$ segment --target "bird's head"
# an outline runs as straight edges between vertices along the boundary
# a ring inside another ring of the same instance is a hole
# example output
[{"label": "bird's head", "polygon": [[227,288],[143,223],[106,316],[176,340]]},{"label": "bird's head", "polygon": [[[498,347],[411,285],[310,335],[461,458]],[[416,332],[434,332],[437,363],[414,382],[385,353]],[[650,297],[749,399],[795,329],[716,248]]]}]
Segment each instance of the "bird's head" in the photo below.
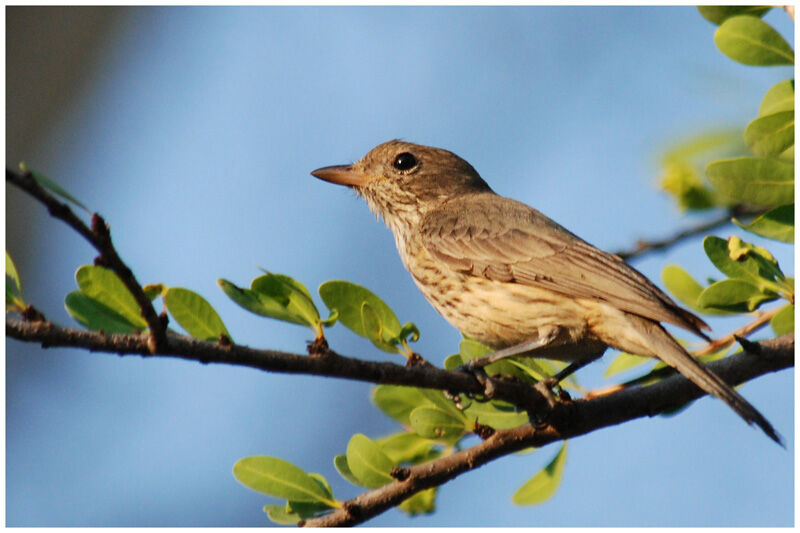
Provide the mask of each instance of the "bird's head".
[{"label": "bird's head", "polygon": [[447,200],[463,194],[492,191],[488,185],[468,162],[447,150],[393,140],[376,146],[361,159],[353,164],[326,167],[315,170],[311,174],[320,179],[334,183],[349,186],[366,199],[371,209],[378,214],[394,229],[395,218],[400,217],[408,224],[416,222],[427,212]]}]

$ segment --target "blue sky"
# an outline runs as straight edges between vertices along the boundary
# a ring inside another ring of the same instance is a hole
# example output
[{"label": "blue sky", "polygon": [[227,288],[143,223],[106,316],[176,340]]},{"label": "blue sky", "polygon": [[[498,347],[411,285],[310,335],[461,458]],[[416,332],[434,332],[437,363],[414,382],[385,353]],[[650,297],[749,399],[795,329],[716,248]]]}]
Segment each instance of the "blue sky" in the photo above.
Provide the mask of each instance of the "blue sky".
[{"label": "blue sky", "polygon": [[[756,115],[761,97],[774,83],[792,76],[790,69],[744,67],[722,56],[713,45],[714,28],[691,7],[655,8],[434,7],[308,8],[143,8],[129,11],[99,52],[84,91],[65,106],[44,140],[25,154],[26,161],[58,181],[110,222],[116,245],[140,281],[187,287],[201,293],[218,309],[237,343],[303,353],[309,330],[249,315],[229,301],[215,284],[221,276],[245,286],[263,268],[292,275],[313,290],[327,279],[347,279],[372,289],[393,307],[402,322],[414,320],[423,334],[415,349],[437,365],[457,349],[460,335],[429,307],[401,265],[390,233],[351,192],[314,179],[308,172],[322,166],[350,162],[393,137],[446,148],[466,158],[499,193],[529,203],[595,245],[613,251],[648,237],[662,237],[701,218],[683,215],[656,185],[660,150],[691,133],[714,127],[742,127]],[[235,460],[248,455],[275,455],[327,476],[340,500],[359,492],[336,475],[331,460],[356,432],[376,438],[399,429],[368,403],[368,385],[338,380],[268,374],[246,369],[38,348],[8,340],[6,370],[6,517],[8,525],[172,525],[179,526],[268,525],[261,507],[271,499],[241,487],[230,474]],[[538,507],[514,507],[510,495],[555,455],[556,447],[497,461],[443,486],[435,515],[410,519],[392,509],[370,525],[701,526],[788,526],[794,522],[793,370],[745,384],[740,391],[771,420],[788,442],[783,451],[716,400],[702,399],[677,417],[640,420],[571,441],[562,487],[552,500]],[[75,287],[73,271],[95,257],[87,245],[26,198],[25,219],[7,222],[9,232],[22,225],[33,227],[37,237],[18,265],[28,299],[56,322],[73,324],[63,307],[63,296]],[[695,238],[664,254],[652,254],[634,265],[658,283],[663,266],[677,262],[699,279],[716,275]],[[389,356],[338,325],[327,334],[333,348],[343,354],[384,361]],[[606,386],[602,374],[612,354],[578,374],[584,386]],[[787,273],[795,268],[790,246],[767,243]],[[779,10],[766,16],[784,35],[791,35],[788,17]],[[740,320],[710,320],[718,336],[742,324]],[[727,238],[731,227],[713,233]]]}]

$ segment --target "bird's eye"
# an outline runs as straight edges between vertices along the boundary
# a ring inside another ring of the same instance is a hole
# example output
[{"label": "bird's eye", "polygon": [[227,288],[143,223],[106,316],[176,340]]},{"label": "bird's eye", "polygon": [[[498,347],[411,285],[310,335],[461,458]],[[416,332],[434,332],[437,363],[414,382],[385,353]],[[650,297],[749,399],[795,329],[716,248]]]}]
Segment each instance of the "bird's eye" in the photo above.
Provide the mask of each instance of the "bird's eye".
[{"label": "bird's eye", "polygon": [[410,170],[416,166],[418,162],[415,156],[408,152],[404,152],[396,156],[393,163],[394,168],[400,171],[406,171]]}]

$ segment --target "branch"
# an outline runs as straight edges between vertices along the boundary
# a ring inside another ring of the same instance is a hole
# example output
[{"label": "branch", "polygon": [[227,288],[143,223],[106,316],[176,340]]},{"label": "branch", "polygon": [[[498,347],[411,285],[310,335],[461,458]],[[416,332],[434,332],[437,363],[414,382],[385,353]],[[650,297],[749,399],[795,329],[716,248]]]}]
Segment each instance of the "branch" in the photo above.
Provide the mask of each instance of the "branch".
[{"label": "branch", "polygon": [[[307,520],[306,526],[342,526],[360,523],[398,504],[419,491],[441,484],[497,458],[531,446],[540,447],[554,441],[566,439],[645,416],[652,416],[677,407],[704,395],[702,391],[681,375],[677,374],[650,386],[629,388],[609,395],[549,406],[536,389],[522,383],[490,379],[494,398],[506,400],[536,415],[547,424],[523,426],[509,430],[499,430],[486,440],[471,448],[431,462],[402,470],[402,481],[395,481],[379,489],[365,493],[345,503],[344,507],[324,516]],[[389,362],[372,362],[339,355],[329,350],[314,352],[310,356],[222,343],[212,343],[170,333],[167,351],[155,355],[203,362],[245,366],[267,371],[344,378],[374,383],[422,387],[471,394],[486,394],[487,390],[471,375],[443,370],[432,366],[405,367]],[[65,328],[46,322],[30,322],[6,316],[6,333],[10,337],[29,342],[40,342],[43,347],[59,346],[82,348],[92,351],[151,357],[147,334],[114,334]],[[794,363],[794,335],[788,334],[776,339],[747,344],[746,351],[711,363],[707,366],[728,383],[739,384],[766,373],[791,367]]]},{"label": "branch", "polygon": [[484,386],[475,377],[468,373],[448,371],[428,365],[406,367],[390,362],[377,362],[342,356],[328,349],[320,350],[312,345],[311,356],[264,349],[255,349],[243,345],[203,341],[169,332],[167,347],[155,353],[150,352],[148,333],[113,334],[62,327],[49,322],[22,320],[6,316],[6,333],[8,337],[28,342],[38,342],[44,347],[71,347],[112,354],[169,357],[205,363],[217,363],[249,367],[272,372],[342,378],[378,384],[402,385],[443,390],[459,393],[478,395],[490,395],[495,399],[507,401],[526,411],[539,412],[546,408],[547,402],[538,391],[523,383],[489,378]]},{"label": "branch", "polygon": [[[313,527],[348,526],[360,523],[398,504],[419,491],[445,483],[463,473],[481,466],[496,458],[530,447],[540,447],[552,442],[579,436],[603,428],[647,416],[653,416],[668,409],[676,408],[705,394],[683,376],[676,375],[649,386],[626,390],[606,396],[557,405],[559,412],[548,424],[539,426],[527,425],[507,430],[500,430],[476,446],[428,463],[404,469],[400,479],[378,489],[364,493],[344,503],[343,507],[323,516],[307,520],[303,525]],[[709,368],[727,382],[736,385],[763,374],[793,366],[794,348],[794,334],[789,334],[778,338],[755,343],[757,354],[746,351],[708,364]]]},{"label": "branch", "polygon": [[731,222],[731,218],[760,214],[764,210],[756,210],[741,205],[732,207],[723,215],[711,220],[686,229],[676,233],[669,237],[659,240],[638,240],[634,246],[626,250],[620,250],[614,253],[626,261],[636,258],[650,252],[655,251],[664,250],[689,237],[697,235],[725,225]]},{"label": "branch", "polygon": [[151,331],[149,349],[152,353],[166,348],[167,339],[166,332],[166,317],[160,318],[131,270],[120,258],[112,242],[108,225],[100,215],[93,213],[92,218],[91,229],[79,218],[73,212],[67,204],[59,201],[38,184],[30,172],[17,172],[7,169],[6,180],[28,193],[45,205],[52,216],[63,221],[87,240],[99,253],[94,263],[108,268],[114,271],[134,297]]}]

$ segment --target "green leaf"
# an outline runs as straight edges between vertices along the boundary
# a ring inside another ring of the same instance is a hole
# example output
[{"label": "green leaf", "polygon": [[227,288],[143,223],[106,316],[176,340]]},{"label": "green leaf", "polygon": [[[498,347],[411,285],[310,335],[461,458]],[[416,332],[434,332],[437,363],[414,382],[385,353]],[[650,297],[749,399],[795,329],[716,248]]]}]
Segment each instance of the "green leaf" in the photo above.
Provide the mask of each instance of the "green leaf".
[{"label": "green leaf", "polygon": [[663,162],[664,169],[661,178],[661,187],[676,198],[681,209],[691,209],[696,210],[709,208],[717,204],[716,198],[713,190],[706,186],[695,166],[684,160],[671,160]]},{"label": "green leaf", "polygon": [[300,502],[320,502],[334,507],[339,505],[332,499],[320,483],[303,470],[289,462],[279,458],[263,456],[254,456],[241,459],[234,465],[233,474],[240,483],[253,490],[275,497]]},{"label": "green leaf", "polygon": [[497,400],[486,402],[478,402],[474,401],[465,409],[464,414],[472,421],[487,425],[495,429],[508,429],[520,426],[529,423],[529,418],[526,412],[517,412],[513,405]]},{"label": "green leaf", "polygon": [[110,309],[123,317],[139,330],[143,330],[149,326],[142,316],[139,307],[135,299],[115,273],[109,269],[99,266],[87,265],[79,268],[76,273],[76,281],[81,291],[85,295]]},{"label": "green leaf", "polygon": [[[255,314],[292,323],[311,327],[317,336],[321,335],[321,321],[315,307],[303,285],[289,277],[278,274],[267,274],[252,280],[251,289],[242,289],[226,279],[217,279],[218,284],[226,295],[241,307]],[[332,316],[330,320],[336,320]]]},{"label": "green leaf", "polygon": [[697,300],[703,288],[692,276],[678,265],[667,265],[662,272],[662,281],[670,293],[680,302],[698,312],[711,315],[726,315],[731,313],[715,309],[704,308],[698,305]]},{"label": "green leaf", "polygon": [[266,272],[267,273],[254,279],[251,284],[252,291],[272,317],[277,319],[314,327],[320,324],[320,316],[309,292],[303,284],[286,275]]},{"label": "green leaf", "polygon": [[769,6],[698,6],[697,9],[704,18],[717,26],[729,18],[739,15],[751,15],[761,17],[772,8]]},{"label": "green leaf", "polygon": [[449,443],[453,443],[460,439],[465,433],[472,430],[472,425],[463,415],[459,417],[455,415],[450,411],[436,406],[425,406],[416,408],[412,411],[409,418],[412,427],[420,436],[431,439],[442,440]]},{"label": "green leaf", "polygon": [[156,284],[148,284],[142,287],[145,294],[151,301],[158,297],[164,295],[167,289],[162,283],[158,283]]},{"label": "green leaf", "polygon": [[348,464],[346,455],[341,454],[334,457],[334,464],[335,468],[340,475],[346,480],[354,485],[361,486],[361,482],[355,476],[351,471]]},{"label": "green leaf", "polygon": [[733,235],[726,240],[713,236],[707,236],[703,243],[707,255],[715,266],[730,277],[742,279],[755,285],[762,291],[768,291],[780,292],[788,287],[785,278],[773,256],[765,249],[742,241],[740,237]]},{"label": "green leaf", "polygon": [[346,454],[347,463],[351,472],[358,480],[360,485],[371,489],[378,488],[395,480],[388,474],[395,465],[387,455],[381,450],[380,446],[362,434],[356,434],[349,441]]},{"label": "green leaf", "polygon": [[[323,283],[319,288],[319,293],[325,304],[332,312],[337,311],[340,322],[353,332],[372,341],[380,348],[395,354],[398,350],[386,341],[390,339],[399,338],[402,330],[400,323],[393,311],[376,295],[364,287],[345,281],[334,280]],[[370,329],[366,330],[362,311],[363,307],[366,302],[368,310],[367,318]],[[376,343],[375,327],[371,327],[377,322],[380,336]]]},{"label": "green leaf", "polygon": [[748,203],[766,206],[774,206],[788,204],[794,202],[794,165],[773,159],[764,159],[743,157],[712,162],[706,167],[706,174],[710,182],[716,187],[719,192],[735,202]]},{"label": "green leaf", "polygon": [[17,270],[8,252],[6,250],[6,311],[13,309],[20,311],[26,307],[26,304],[22,297],[22,291],[20,278]]},{"label": "green leaf", "polygon": [[436,442],[422,437],[415,433],[405,432],[397,433],[376,441],[386,455],[391,459],[394,464],[399,464],[408,463],[415,464],[429,460],[439,455]]},{"label": "green leaf", "polygon": [[266,514],[269,520],[280,525],[296,525],[302,518],[298,513],[287,510],[287,505],[273,504],[268,504],[263,507],[263,510]]},{"label": "green leaf", "polygon": [[780,336],[784,334],[794,332],[794,304],[788,304],[780,309],[777,314],[773,316],[770,322],[772,328],[776,335]]},{"label": "green leaf", "polygon": [[415,408],[425,405],[432,405],[430,401],[423,395],[420,389],[411,387],[388,385],[379,385],[373,389],[372,398],[373,403],[385,414],[394,419],[406,427],[410,427],[409,415]]},{"label": "green leaf", "polygon": [[453,354],[445,358],[443,365],[446,370],[451,371],[464,364],[464,362],[460,354]]},{"label": "green leaf", "polygon": [[735,219],[733,221],[742,228],[752,233],[768,238],[783,242],[790,243],[794,243],[794,204],[774,208],[761,215],[750,223],[745,225]]},{"label": "green leaf", "polygon": [[653,362],[653,358],[640,356],[623,352],[621,352],[612,362],[607,368],[604,374],[605,379],[615,375],[640,366],[649,362]]},{"label": "green leaf", "polygon": [[[48,190],[58,196],[89,212],[88,208],[68,192],[55,182],[40,172],[32,169],[30,172],[35,181],[42,187]],[[21,170],[26,171],[23,164],[21,164]]]},{"label": "green leaf", "polygon": [[748,147],[755,154],[762,157],[773,157],[778,155],[794,144],[794,110],[788,110],[763,116],[750,122],[744,132],[745,141]]},{"label": "green leaf", "polygon": [[397,508],[411,516],[415,516],[421,514],[431,514],[435,509],[435,499],[438,487],[431,487],[433,488],[426,489],[415,494],[402,502]]},{"label": "green leaf", "polygon": [[512,502],[518,505],[535,505],[540,504],[550,499],[555,493],[560,485],[566,460],[566,443],[565,441],[556,455],[545,468],[538,473],[531,479],[518,489],[512,497]]},{"label": "green leaf", "polygon": [[721,24],[715,33],[714,40],[719,50],[730,58],[743,64],[760,66],[775,65],[794,65],[794,56],[792,48],[781,35],[768,24],[757,17],[743,15],[733,17],[726,20]]},{"label": "green leaf", "polygon": [[759,111],[759,116],[765,116],[784,111],[794,111],[794,79],[790,80],[785,80],[775,85],[767,92],[762,100]]},{"label": "green leaf", "polygon": [[168,288],[164,294],[164,302],[169,312],[173,317],[192,337],[203,340],[212,341],[218,340],[220,335],[224,335],[230,339],[231,337],[220,317],[211,305],[199,294],[184,288]]},{"label": "green leaf", "polygon": [[85,327],[91,330],[104,332],[109,334],[116,333],[128,334],[142,331],[144,328],[132,324],[129,320],[105,305],[79,291],[72,291],[65,297],[65,307],[69,315]]},{"label": "green leaf", "polygon": [[419,389],[421,393],[428,401],[431,405],[437,407],[442,410],[448,412],[453,416],[467,422],[467,420],[462,411],[457,407],[453,401],[447,398],[441,390],[422,388]]},{"label": "green leaf", "polygon": [[367,301],[363,301],[361,307],[362,330],[367,338],[377,347],[382,350],[391,353],[398,353],[399,349],[395,345],[388,342],[386,337],[388,337],[378,314]]},{"label": "green leaf", "polygon": [[746,281],[739,279],[726,279],[712,284],[703,291],[698,299],[698,303],[706,307],[720,308],[731,311],[745,312],[754,311],[762,302],[774,300],[778,297],[773,293],[764,293],[756,286]]}]

